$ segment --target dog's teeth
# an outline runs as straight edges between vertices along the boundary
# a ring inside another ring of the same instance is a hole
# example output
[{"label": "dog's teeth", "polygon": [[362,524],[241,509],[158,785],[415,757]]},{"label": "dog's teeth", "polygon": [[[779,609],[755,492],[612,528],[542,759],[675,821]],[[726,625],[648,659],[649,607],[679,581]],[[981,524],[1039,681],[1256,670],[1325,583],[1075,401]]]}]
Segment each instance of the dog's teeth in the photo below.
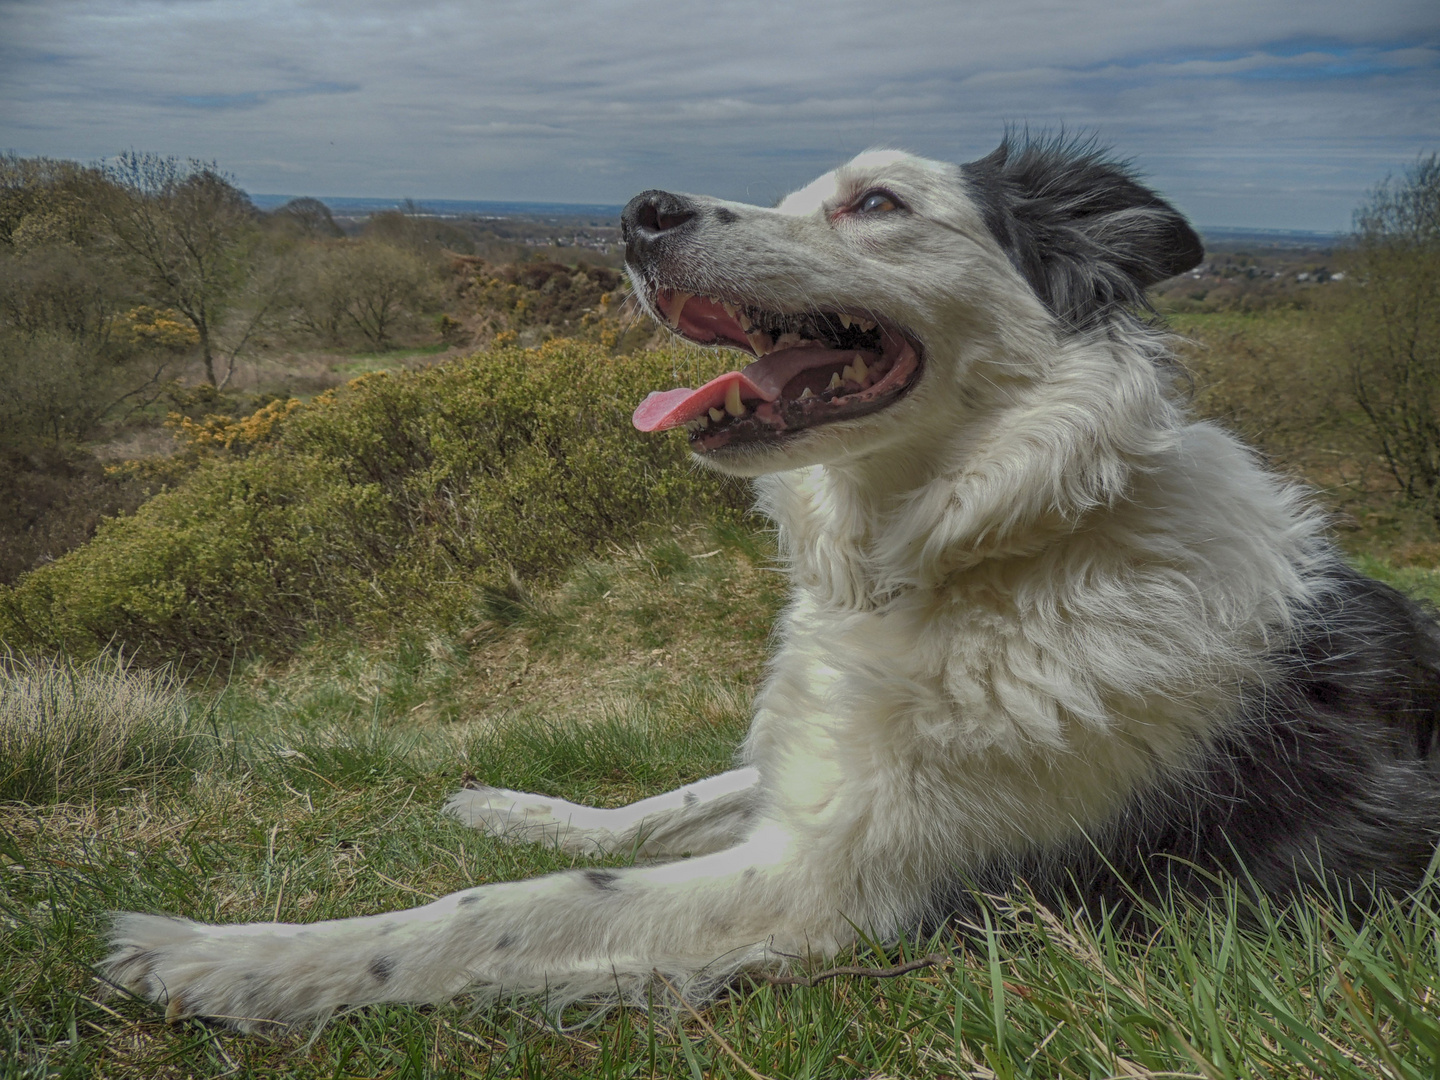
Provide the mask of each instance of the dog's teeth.
[{"label": "dog's teeth", "polygon": [[842,327],[848,329],[851,325],[851,320],[848,314],[841,313],[838,317]]},{"label": "dog's teeth", "polygon": [[717,423],[724,418],[725,414],[720,408],[709,408],[708,413],[710,420]]},{"label": "dog's teeth", "polygon": [[809,387],[805,387],[799,396],[798,400],[804,400],[816,397]]},{"label": "dog's teeth", "polygon": [[792,347],[798,344],[802,341],[801,334],[794,332],[787,332],[780,335],[775,344],[776,349]]},{"label": "dog's teeth", "polygon": [[747,333],[753,329],[753,322],[743,308],[738,311],[737,318],[742,330]]},{"label": "dog's teeth", "polygon": [[873,329],[874,329],[877,324],[873,321],[861,319],[857,324],[859,328],[862,332],[868,332]]},{"label": "dog's teeth", "polygon": [[747,339],[757,357],[762,357],[774,350],[770,335],[762,330],[747,331]]},{"label": "dog's teeth", "polygon": [[729,302],[721,302],[721,307],[730,317],[735,318],[739,310],[737,305]]},{"label": "dog's teeth", "polygon": [[732,382],[727,390],[724,406],[727,413],[732,416],[737,417],[744,416],[747,411],[740,398],[738,383]]},{"label": "dog's teeth", "polygon": [[853,361],[853,369],[856,375],[856,382],[863,382],[868,374],[868,369],[861,355],[857,353]]},{"label": "dog's teeth", "polygon": [[828,390],[833,390],[841,388],[844,383],[839,372],[832,374],[832,378],[826,389]]},{"label": "dog's teeth", "polygon": [[664,316],[667,323],[671,328],[678,328],[681,313],[685,305],[694,294],[675,290],[668,301],[664,305]]}]

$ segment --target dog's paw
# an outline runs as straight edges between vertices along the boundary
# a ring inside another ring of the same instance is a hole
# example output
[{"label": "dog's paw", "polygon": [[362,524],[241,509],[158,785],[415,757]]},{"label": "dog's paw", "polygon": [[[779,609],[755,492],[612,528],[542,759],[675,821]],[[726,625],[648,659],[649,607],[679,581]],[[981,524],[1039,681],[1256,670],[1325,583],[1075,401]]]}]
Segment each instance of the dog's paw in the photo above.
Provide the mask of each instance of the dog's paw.
[{"label": "dog's paw", "polygon": [[[467,786],[449,797],[443,811],[465,824],[500,838],[515,842],[543,843],[578,852],[593,851],[608,835],[608,831],[585,828],[581,820],[587,809],[562,800],[541,795],[485,786]],[[605,831],[605,838],[590,834]]]},{"label": "dog's paw", "polygon": [[127,913],[116,916],[109,938],[111,951],[99,965],[100,976],[112,991],[125,991],[164,1007],[167,1023],[193,1017],[207,1017],[246,1031],[260,1031],[284,1024],[279,1005],[256,971],[242,971],[236,961],[246,959],[220,928],[168,917]]}]

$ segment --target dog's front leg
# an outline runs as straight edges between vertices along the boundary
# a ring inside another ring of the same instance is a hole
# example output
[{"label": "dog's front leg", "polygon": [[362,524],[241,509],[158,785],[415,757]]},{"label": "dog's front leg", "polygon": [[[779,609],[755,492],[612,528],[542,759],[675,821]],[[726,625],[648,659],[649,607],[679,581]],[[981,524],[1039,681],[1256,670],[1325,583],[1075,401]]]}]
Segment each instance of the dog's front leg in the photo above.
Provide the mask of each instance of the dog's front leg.
[{"label": "dog's front leg", "polygon": [[705,854],[733,847],[748,834],[761,804],[758,771],[752,768],[736,769],[624,807],[605,809],[574,804],[554,797],[478,785],[462,789],[448,799],[444,811],[467,824],[508,839],[551,844],[570,852],[586,854],[623,852],[646,858]]},{"label": "dog's front leg", "polygon": [[894,928],[877,926],[855,907],[855,894],[821,872],[835,867],[814,861],[776,824],[764,824],[746,842],[726,852],[668,864],[615,870],[591,869],[466,890],[415,909],[384,915],[303,925],[269,924],[215,926],[131,913],[118,917],[103,972],[113,983],[167,1006],[167,1015],[217,1017],[241,1028],[320,1017],[336,1007],[377,1002],[439,1002],[469,989],[486,998],[509,992],[546,995],[551,1005],[598,995],[642,1000],[654,970],[697,993],[747,967],[780,965],[785,954],[827,956],[854,939],[856,928],[888,935]]}]

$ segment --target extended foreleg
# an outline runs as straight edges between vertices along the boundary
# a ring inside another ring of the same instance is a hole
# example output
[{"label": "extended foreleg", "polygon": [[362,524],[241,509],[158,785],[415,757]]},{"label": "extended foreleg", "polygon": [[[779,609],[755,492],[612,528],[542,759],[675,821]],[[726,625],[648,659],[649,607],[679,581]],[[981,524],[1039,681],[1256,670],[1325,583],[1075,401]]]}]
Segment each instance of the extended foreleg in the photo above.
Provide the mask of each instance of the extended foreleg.
[{"label": "extended foreleg", "polygon": [[748,841],[729,851],[669,864],[613,870],[592,869],[466,890],[409,911],[308,925],[257,924],[225,927],[133,914],[118,918],[104,969],[112,982],[167,1006],[168,1015],[218,1017],[240,1027],[318,1017],[339,1006],[387,1001],[436,1002],[468,990],[489,998],[504,993],[546,994],[552,1006],[597,995],[641,1000],[655,970],[698,996],[747,967],[783,965],[786,956],[827,956],[854,940],[857,930],[889,938],[896,930],[860,908],[861,900],[829,867],[815,864],[779,826],[764,824]]}]

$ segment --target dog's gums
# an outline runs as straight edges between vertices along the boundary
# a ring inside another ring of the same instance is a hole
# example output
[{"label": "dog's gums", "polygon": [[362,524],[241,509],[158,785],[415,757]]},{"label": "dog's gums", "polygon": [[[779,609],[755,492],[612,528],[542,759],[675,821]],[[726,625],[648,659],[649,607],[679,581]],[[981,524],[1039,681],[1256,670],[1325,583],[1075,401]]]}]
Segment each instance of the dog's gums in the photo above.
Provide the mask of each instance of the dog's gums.
[{"label": "dog's gums", "polygon": [[748,305],[662,287],[649,299],[671,330],[696,344],[726,346],[747,352],[757,358],[744,369],[723,374],[698,389],[681,388],[653,392],[636,408],[632,422],[641,431],[659,431],[684,425],[689,430],[691,447],[704,453],[735,443],[778,439],[815,425],[867,415],[893,403],[913,385],[921,369],[921,351],[900,328],[857,314],[819,312],[783,314]]}]

